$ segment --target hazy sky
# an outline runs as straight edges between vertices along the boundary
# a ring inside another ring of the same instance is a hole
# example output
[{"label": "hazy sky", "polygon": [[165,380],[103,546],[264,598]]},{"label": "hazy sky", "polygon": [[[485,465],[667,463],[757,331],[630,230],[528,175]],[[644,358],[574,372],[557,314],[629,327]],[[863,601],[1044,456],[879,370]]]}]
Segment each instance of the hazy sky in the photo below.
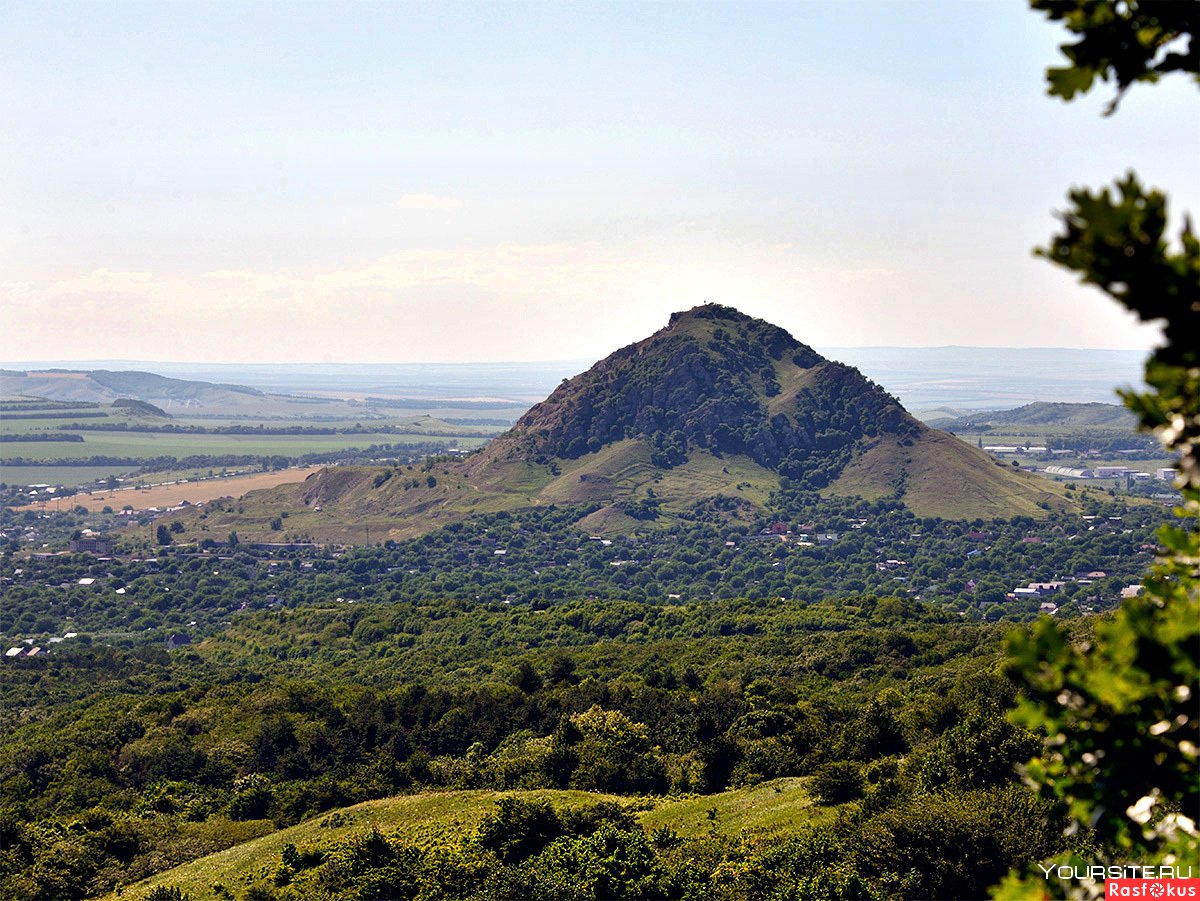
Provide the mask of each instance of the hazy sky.
[{"label": "hazy sky", "polygon": [[1187,82],[1133,89],[1115,118],[1101,117],[1110,89],[1070,106],[1044,96],[1042,73],[1066,34],[1018,2],[528,3],[61,3],[5,1],[0,18],[0,359],[167,359],[214,362],[459,361],[597,358],[664,325],[669,313],[712,299],[769,319],[813,345],[1148,347],[1154,337],[1101,295],[1030,255],[1049,236],[1070,185],[1107,183],[1132,165],[1147,182],[1170,190],[1175,208],[1200,211],[1200,102]]}]

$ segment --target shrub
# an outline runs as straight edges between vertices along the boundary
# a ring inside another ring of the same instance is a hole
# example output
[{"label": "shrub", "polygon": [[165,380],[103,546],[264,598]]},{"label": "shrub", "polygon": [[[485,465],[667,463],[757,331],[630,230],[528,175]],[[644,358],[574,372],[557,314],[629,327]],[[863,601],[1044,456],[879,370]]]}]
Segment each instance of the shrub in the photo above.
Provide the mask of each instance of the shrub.
[{"label": "shrub", "polygon": [[814,770],[809,788],[810,794],[822,805],[834,805],[844,803],[860,797],[863,789],[863,778],[860,766],[852,761],[835,761],[821,765]]}]

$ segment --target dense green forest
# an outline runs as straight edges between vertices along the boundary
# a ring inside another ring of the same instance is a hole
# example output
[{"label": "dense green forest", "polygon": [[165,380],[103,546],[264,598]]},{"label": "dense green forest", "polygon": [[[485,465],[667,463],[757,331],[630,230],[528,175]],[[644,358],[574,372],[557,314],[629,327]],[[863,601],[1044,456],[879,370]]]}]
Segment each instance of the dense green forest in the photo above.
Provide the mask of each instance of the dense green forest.
[{"label": "dense green forest", "polygon": [[[717,601],[675,609],[596,601],[534,609],[457,602],[315,606],[245,615],[221,638],[175,652],[84,647],[6,667],[3,706],[9,716],[0,746],[4,897],[76,897],[105,890],[247,837],[349,804],[402,792],[464,788],[575,788],[630,796],[713,792],[783,776],[809,776],[812,798],[839,811],[810,833],[727,848],[727,839],[648,835],[612,809],[585,822],[560,823],[543,810],[518,804],[496,812],[513,821],[471,841],[459,883],[443,882],[437,855],[368,836],[374,854],[345,871],[330,864],[359,847],[313,851],[291,889],[259,886],[254,897],[305,895],[336,896],[335,880],[351,880],[358,897],[412,897],[372,880],[405,878],[414,886],[441,884],[442,897],[512,897],[557,856],[585,853],[571,843],[612,845],[641,859],[640,889],[619,889],[625,897],[703,896],[713,885],[690,860],[697,855],[740,861],[744,855],[775,855],[782,887],[805,870],[806,854],[830,862],[828,891],[853,898],[863,888],[921,896],[984,889],[1017,863],[1042,858],[1060,847],[1052,810],[1019,788],[1013,767],[1037,748],[1037,738],[1004,719],[1014,688],[997,672],[1003,626],[965,623],[909,599],[868,597],[812,604]],[[988,863],[965,875],[953,858],[968,836]],[[894,836],[889,858],[867,853],[864,837],[876,830]],[[948,868],[941,873],[925,859],[940,853]],[[942,850],[926,845],[936,825]],[[563,898],[587,893],[577,884]]]},{"label": "dense green forest", "polygon": [[[11,637],[79,632],[47,657],[7,661],[0,687],[3,892],[9,897],[80,897],[104,891],[278,828],[367,800],[421,791],[574,789],[629,799],[593,814],[560,813],[520,799],[495,811],[507,824],[466,829],[449,851],[379,834],[299,850],[269,876],[236,889],[247,897],[514,897],[536,890],[536,897],[712,897],[797,892],[803,897],[978,895],[1012,868],[1062,851],[1060,808],[1022,789],[1014,767],[1037,750],[1039,738],[1005,719],[1016,688],[1000,671],[1004,631],[1036,616],[1039,599],[1006,598],[1011,585],[1061,574],[1108,574],[1063,587],[1063,605],[1112,601],[1147,562],[1161,510],[1096,501],[1096,513],[971,523],[917,518],[896,501],[829,500],[792,488],[773,498],[773,516],[740,525],[704,508],[678,529],[609,540],[577,531],[580,508],[562,507],[476,517],[416,539],[351,549],[255,548],[230,540],[175,548],[168,528],[153,558],[100,560],[86,554],[15,557],[8,547],[0,630]],[[824,815],[796,834],[676,835],[631,821],[639,797],[700,796],[796,776]],[[636,868],[590,882],[580,875],[599,853],[637,859]],[[968,845],[980,850],[969,875],[954,862]],[[869,837],[887,834],[891,857],[870,851]],[[522,835],[519,851],[497,846],[496,834]],[[176,632],[188,641],[168,653],[161,642]]]}]

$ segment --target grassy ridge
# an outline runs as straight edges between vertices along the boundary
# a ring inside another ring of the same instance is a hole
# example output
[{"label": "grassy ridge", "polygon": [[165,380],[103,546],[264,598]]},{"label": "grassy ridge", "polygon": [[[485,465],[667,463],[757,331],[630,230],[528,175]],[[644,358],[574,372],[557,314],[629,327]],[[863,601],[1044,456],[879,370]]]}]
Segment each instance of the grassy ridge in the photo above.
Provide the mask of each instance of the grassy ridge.
[{"label": "grassy ridge", "polygon": [[831,818],[831,809],[817,807],[804,789],[806,779],[785,777],[713,795],[678,799],[652,798],[632,799],[586,791],[542,790],[515,792],[480,790],[428,793],[370,801],[321,815],[291,827],[262,836],[180,866],[123,889],[119,897],[139,901],[159,886],[178,886],[195,901],[217,898],[212,887],[217,882],[234,891],[275,871],[284,845],[292,844],[301,850],[325,846],[375,827],[388,836],[425,847],[457,841],[473,833],[501,797],[519,797],[525,800],[548,800],[557,808],[583,806],[606,800],[638,809],[637,819],[648,831],[665,826],[683,836],[694,836],[713,830],[750,837],[788,831]]},{"label": "grassy ridge", "polygon": [[1069,403],[1035,402],[1015,409],[996,411],[986,411],[937,420],[935,424],[939,428],[961,431],[978,430],[978,426],[999,427],[1050,427],[1073,428],[1095,426],[1127,428],[1131,432],[1135,431],[1136,425],[1135,417],[1124,406],[1104,403]]},{"label": "grassy ridge", "polygon": [[871,499],[897,495],[916,515],[958,519],[1005,517],[1024,515],[1042,518],[1051,509],[1065,509],[1073,505],[1060,485],[1000,464],[986,454],[945,433],[930,431],[925,433],[909,448],[890,442],[881,442],[850,464],[827,493],[838,496],[856,495]]}]

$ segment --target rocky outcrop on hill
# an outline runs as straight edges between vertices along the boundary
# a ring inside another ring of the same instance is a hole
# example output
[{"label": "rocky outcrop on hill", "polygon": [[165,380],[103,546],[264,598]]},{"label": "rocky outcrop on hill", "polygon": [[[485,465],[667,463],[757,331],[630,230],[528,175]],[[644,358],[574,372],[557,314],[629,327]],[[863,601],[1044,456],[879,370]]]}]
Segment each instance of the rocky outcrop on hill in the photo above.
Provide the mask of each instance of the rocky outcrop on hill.
[{"label": "rocky outcrop on hill", "polygon": [[820,487],[835,478],[862,442],[893,434],[897,440],[911,439],[921,427],[890,395],[849,366],[827,360],[782,329],[728,307],[711,304],[673,315],[667,327],[645,340],[617,351],[585,372],[562,383],[549,398],[526,413],[508,435],[493,444],[490,455],[525,456],[542,462],[552,458],[573,459],[627,438],[651,441],[654,464],[668,468],[686,461],[689,449],[702,448],[716,453],[743,454],[781,474]]}]

